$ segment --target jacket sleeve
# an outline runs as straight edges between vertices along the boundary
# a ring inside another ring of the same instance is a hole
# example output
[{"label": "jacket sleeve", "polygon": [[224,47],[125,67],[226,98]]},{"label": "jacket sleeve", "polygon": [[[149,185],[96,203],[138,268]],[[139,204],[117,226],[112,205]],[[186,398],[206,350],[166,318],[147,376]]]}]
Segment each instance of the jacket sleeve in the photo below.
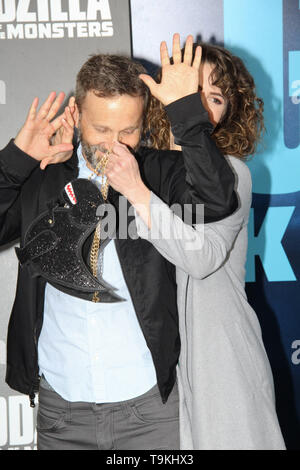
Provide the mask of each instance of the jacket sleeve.
[{"label": "jacket sleeve", "polygon": [[232,171],[224,156],[215,143],[211,136],[214,129],[209,120],[208,113],[203,107],[200,94],[196,93],[187,96],[170,104],[165,108],[170,121],[175,143],[181,146],[185,170],[185,180],[183,181],[182,167],[174,168],[169,185],[169,199],[168,204],[179,203],[183,206],[185,204],[204,204],[204,219],[206,223],[217,221],[230,215],[236,210],[238,203],[234,188],[235,179]]},{"label": "jacket sleeve", "polygon": [[0,151],[0,246],[20,238],[21,215],[20,193],[22,185],[34,169],[38,164],[38,162],[22,151],[14,144],[12,139],[5,148]]},{"label": "jacket sleeve", "polygon": [[194,227],[186,224],[158,196],[151,192],[150,210],[151,216],[151,231],[135,211],[136,222],[138,235],[142,238],[146,239],[169,261],[195,278],[202,279],[216,271],[226,260],[234,244],[236,238],[240,230],[248,221],[249,210],[251,205],[251,176],[248,168],[243,162],[237,162],[239,167],[239,174],[237,191],[239,200],[239,208],[230,216],[220,221],[208,224],[199,224]]}]

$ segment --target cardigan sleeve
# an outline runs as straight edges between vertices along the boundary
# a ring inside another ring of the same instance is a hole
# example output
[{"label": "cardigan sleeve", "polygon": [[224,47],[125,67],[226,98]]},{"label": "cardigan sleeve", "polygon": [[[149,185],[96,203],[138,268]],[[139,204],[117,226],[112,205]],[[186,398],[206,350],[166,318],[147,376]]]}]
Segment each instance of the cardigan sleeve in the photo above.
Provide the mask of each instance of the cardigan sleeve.
[{"label": "cardigan sleeve", "polygon": [[146,239],[169,261],[195,278],[201,279],[213,273],[225,262],[237,236],[243,225],[247,224],[249,211],[251,203],[251,177],[249,169],[243,162],[237,161],[235,165],[238,180],[237,191],[239,202],[239,207],[232,215],[214,223],[205,224],[201,223],[193,226],[184,223],[181,217],[175,214],[169,206],[153,193],[151,193],[150,209],[151,219],[151,230],[147,226],[135,210],[138,235],[142,238]]}]

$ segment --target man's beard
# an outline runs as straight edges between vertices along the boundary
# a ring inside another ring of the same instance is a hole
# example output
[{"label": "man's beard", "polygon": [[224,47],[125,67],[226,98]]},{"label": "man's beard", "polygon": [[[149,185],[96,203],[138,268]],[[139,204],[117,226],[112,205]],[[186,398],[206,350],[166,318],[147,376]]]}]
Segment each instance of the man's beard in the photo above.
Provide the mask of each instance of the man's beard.
[{"label": "man's beard", "polygon": [[80,123],[78,126],[78,137],[81,143],[82,149],[83,154],[87,161],[91,167],[91,168],[96,169],[100,159],[103,155],[103,154],[107,153],[109,149],[103,144],[91,145],[86,142],[83,138],[82,133],[80,127]]}]

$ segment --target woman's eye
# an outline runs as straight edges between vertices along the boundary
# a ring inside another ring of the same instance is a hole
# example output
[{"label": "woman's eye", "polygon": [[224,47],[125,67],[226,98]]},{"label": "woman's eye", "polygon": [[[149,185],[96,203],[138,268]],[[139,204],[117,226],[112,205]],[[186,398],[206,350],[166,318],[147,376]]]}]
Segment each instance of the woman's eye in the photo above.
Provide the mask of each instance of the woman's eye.
[{"label": "woman's eye", "polygon": [[212,98],[212,100],[215,104],[220,105],[222,105],[223,104],[221,100],[217,98]]}]

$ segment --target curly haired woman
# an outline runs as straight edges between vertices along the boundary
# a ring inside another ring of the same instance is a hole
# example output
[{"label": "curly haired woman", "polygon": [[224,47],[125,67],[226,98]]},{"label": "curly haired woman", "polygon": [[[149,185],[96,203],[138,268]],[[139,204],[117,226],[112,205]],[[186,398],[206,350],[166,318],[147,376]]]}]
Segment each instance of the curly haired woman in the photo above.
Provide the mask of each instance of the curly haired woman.
[{"label": "curly haired woman", "polygon": [[[245,265],[247,249],[247,229],[251,200],[251,174],[244,161],[247,156],[254,154],[264,128],[263,119],[263,101],[256,96],[254,81],[240,58],[234,56],[227,50],[220,47],[202,44],[202,58],[200,70],[199,87],[203,104],[214,127],[212,137],[234,170],[236,177],[236,189],[239,199],[239,207],[234,214],[218,222],[188,226],[163,202],[152,192],[148,215],[140,211],[137,221],[139,235],[149,240],[163,256],[176,265],[181,351],[178,369],[180,396],[181,432],[181,449],[239,450],[286,449],[276,414],[273,377],[262,339],[261,329],[255,313],[247,301],[245,290]],[[148,126],[151,134],[156,136],[152,143],[160,148],[179,148],[185,141],[173,141],[171,130],[162,106],[153,99]],[[153,95],[160,99],[157,93],[157,84],[148,76],[142,76]],[[165,69],[172,64],[169,58],[162,63],[162,82]],[[180,51],[173,58],[174,65],[182,60]],[[162,43],[162,50],[166,50],[166,45]]]}]

